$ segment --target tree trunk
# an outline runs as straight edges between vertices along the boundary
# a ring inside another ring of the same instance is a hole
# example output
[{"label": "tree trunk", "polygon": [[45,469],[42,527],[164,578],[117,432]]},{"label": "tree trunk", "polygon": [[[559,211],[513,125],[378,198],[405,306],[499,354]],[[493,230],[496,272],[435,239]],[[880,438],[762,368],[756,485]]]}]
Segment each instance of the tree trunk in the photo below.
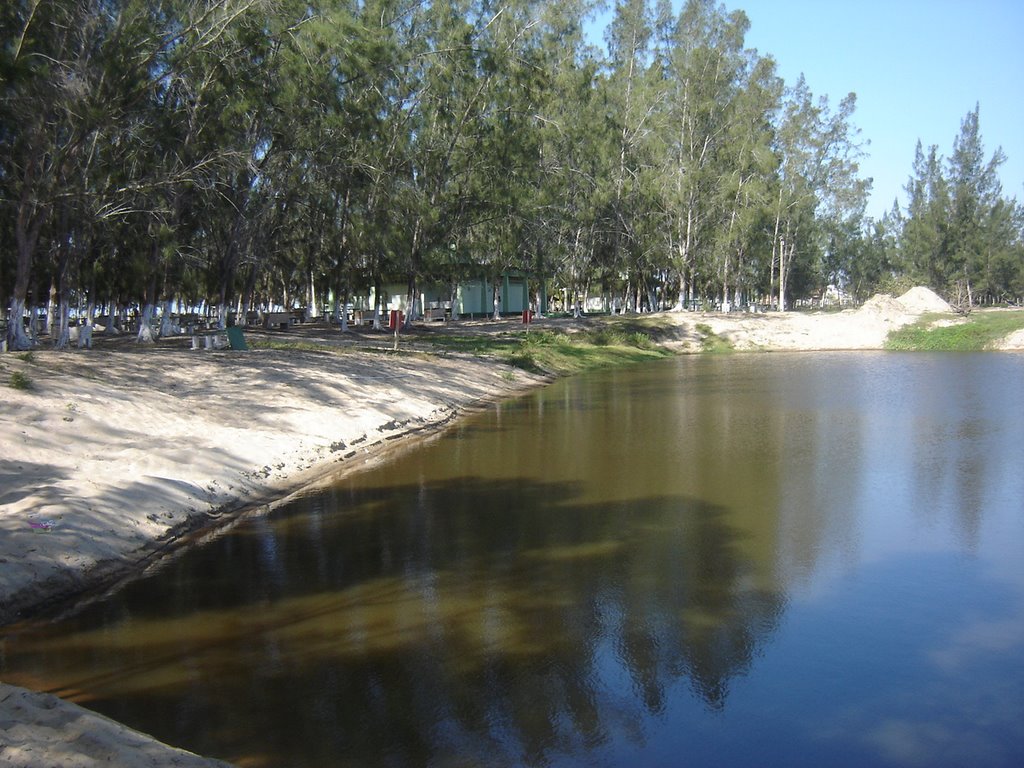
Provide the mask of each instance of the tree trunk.
[{"label": "tree trunk", "polygon": [[339,324],[339,328],[342,333],[348,333],[349,329],[347,313],[348,301],[349,298],[347,288],[343,288],[340,292],[340,310],[338,320]]},{"label": "tree trunk", "polygon": [[33,347],[33,342],[25,332],[24,319],[33,255],[43,221],[43,216],[39,213],[30,221],[27,185],[15,220],[16,266],[15,278],[11,300],[11,313],[7,331],[7,342],[9,351],[27,351]]},{"label": "tree trunk", "polygon": [[91,349],[92,345],[93,319],[95,308],[95,300],[93,297],[93,291],[90,291],[90,297],[87,305],[84,325],[80,325],[78,344],[79,348]]},{"label": "tree trunk", "polygon": [[163,338],[172,335],[172,314],[171,310],[172,306],[172,300],[166,299],[163,305],[159,336]]},{"label": "tree trunk", "polygon": [[413,321],[417,315],[417,287],[415,274],[411,273],[408,278],[407,297],[407,306],[404,323],[407,328],[411,327]]},{"label": "tree trunk", "polygon": [[778,303],[779,311],[786,311],[787,307],[786,300],[787,264],[786,242],[784,238],[780,238],[779,255],[779,301]]},{"label": "tree trunk", "polygon": [[228,304],[224,301],[218,302],[217,311],[217,328],[220,330],[225,330],[228,326],[228,317],[229,313],[228,308]]},{"label": "tree trunk", "polygon": [[26,351],[32,349],[32,341],[25,332],[24,317],[26,307],[24,299],[16,296],[11,298],[11,307],[10,320],[7,330],[8,351]]},{"label": "tree trunk", "polygon": [[153,328],[153,320],[155,312],[155,305],[150,301],[145,301],[139,320],[139,327],[137,332],[136,341],[139,343],[154,343],[158,335]]},{"label": "tree trunk", "polygon": [[58,350],[64,350],[68,348],[70,341],[69,312],[70,308],[66,292],[61,291],[56,310],[57,312],[57,323],[55,328],[51,321],[51,334],[54,338],[54,348]]},{"label": "tree trunk", "polygon": [[28,334],[33,346],[38,346],[40,333],[40,317],[39,319],[40,309],[38,304],[33,304],[30,310]]},{"label": "tree trunk", "polygon": [[382,330],[381,315],[383,295],[382,294],[383,290],[379,280],[378,280],[375,287],[374,313],[373,320],[373,330]]},{"label": "tree trunk", "polygon": [[320,317],[319,307],[319,303],[316,289],[315,278],[311,268],[308,273],[307,319],[315,319]]},{"label": "tree trunk", "polygon": [[56,327],[54,323],[57,318],[58,310],[58,291],[57,280],[51,281],[47,306],[46,319],[44,328],[44,332],[52,337],[56,335]]},{"label": "tree trunk", "polygon": [[250,267],[249,274],[247,278],[243,300],[242,309],[240,313],[241,325],[248,325],[248,316],[254,305],[254,298],[256,291],[256,286],[258,275],[257,265],[254,262]]}]

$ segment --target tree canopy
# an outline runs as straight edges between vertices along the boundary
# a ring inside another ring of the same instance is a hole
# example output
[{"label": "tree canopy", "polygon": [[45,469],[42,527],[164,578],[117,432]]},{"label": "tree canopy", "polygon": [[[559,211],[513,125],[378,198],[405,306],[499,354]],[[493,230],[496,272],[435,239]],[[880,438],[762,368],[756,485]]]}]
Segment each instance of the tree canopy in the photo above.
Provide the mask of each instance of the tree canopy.
[{"label": "tree canopy", "polygon": [[445,285],[517,271],[566,295],[576,307],[592,292],[613,297],[615,306],[636,311],[756,302],[781,308],[836,284],[862,297],[898,279],[913,279],[948,293],[966,286],[978,296],[1000,301],[1024,293],[1024,214],[998,187],[999,150],[986,160],[977,107],[967,115],[948,159],[918,146],[906,204],[876,223],[864,215],[870,180],[860,179],[854,94],[833,105],[800,82],[784,84],[772,59],[745,46],[748,17],[709,0],[688,0],[677,17],[666,0],[617,0],[606,36],[607,52],[588,44],[584,31],[594,9],[591,0],[10,0],[0,13],[0,304],[8,308],[7,345],[22,350],[34,343],[22,320],[44,305],[56,345],[65,346],[71,308],[137,308],[141,341],[165,332],[153,320],[174,306],[209,306],[223,325],[230,310],[342,301],[388,283]]}]

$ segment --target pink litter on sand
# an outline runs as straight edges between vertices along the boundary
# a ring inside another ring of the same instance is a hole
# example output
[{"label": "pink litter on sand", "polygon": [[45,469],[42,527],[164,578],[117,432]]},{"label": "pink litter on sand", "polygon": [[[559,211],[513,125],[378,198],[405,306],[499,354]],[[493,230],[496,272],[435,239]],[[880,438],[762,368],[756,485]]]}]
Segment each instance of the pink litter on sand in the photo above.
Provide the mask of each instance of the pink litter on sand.
[{"label": "pink litter on sand", "polygon": [[52,520],[39,521],[33,520],[29,523],[31,528],[38,530],[50,531],[56,526],[56,522]]}]

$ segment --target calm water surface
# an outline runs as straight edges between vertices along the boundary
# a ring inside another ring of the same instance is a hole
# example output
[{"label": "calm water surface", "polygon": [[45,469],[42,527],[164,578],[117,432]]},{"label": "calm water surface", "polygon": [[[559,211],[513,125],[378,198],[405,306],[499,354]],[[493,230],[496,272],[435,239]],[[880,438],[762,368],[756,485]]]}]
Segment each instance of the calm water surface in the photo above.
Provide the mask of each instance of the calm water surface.
[{"label": "calm water surface", "polygon": [[567,380],[477,415],[401,458],[253,520],[55,626],[17,626],[0,645],[0,679],[64,695],[178,746],[251,766],[428,765],[1017,766],[1024,760],[1024,356],[845,354],[691,357]]}]

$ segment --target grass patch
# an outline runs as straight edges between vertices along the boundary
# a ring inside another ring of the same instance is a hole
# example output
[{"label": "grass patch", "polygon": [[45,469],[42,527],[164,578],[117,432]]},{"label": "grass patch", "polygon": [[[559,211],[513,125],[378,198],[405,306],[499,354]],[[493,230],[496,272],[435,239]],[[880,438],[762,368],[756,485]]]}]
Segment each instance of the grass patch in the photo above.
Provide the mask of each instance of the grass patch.
[{"label": "grass patch", "polygon": [[20,371],[15,371],[11,373],[9,380],[9,386],[13,389],[23,391],[28,391],[32,389],[32,383],[27,375]]},{"label": "grass patch", "polygon": [[296,351],[320,353],[337,353],[341,351],[338,347],[309,341],[266,339],[247,340],[248,346],[252,349],[286,351]]},{"label": "grass patch", "polygon": [[698,323],[695,328],[699,335],[699,341],[702,353],[709,354],[727,354],[735,351],[731,343],[726,339],[714,332],[711,327],[706,324]]},{"label": "grass patch", "polygon": [[[482,356],[501,354],[519,345],[517,338],[501,334],[475,334],[459,335],[441,335],[431,336],[425,340],[432,346],[449,351]],[[536,333],[531,336],[545,335]]]},{"label": "grass patch", "polygon": [[640,331],[635,331],[628,335],[628,343],[638,349],[647,350],[652,350],[655,348],[655,344],[652,338],[647,333]]},{"label": "grass patch", "polygon": [[993,349],[998,342],[1011,333],[1024,328],[1024,311],[975,311],[965,321],[949,326],[933,327],[936,321],[947,316],[944,315],[924,315],[916,322],[892,332],[886,341],[885,348],[898,351],[981,351]]},{"label": "grass patch", "polygon": [[617,340],[612,342],[602,337],[599,344],[592,343],[585,339],[573,340],[569,343],[564,342],[544,349],[539,363],[546,371],[562,374],[568,374],[601,368],[627,365],[672,356],[670,351],[652,345],[641,347],[635,346],[635,340],[626,335],[621,342]]},{"label": "grass patch", "polygon": [[605,347],[610,346],[625,346],[627,336],[626,332],[618,328],[606,325],[599,328],[587,331],[583,334],[587,342],[595,346]]},{"label": "grass patch", "polygon": [[670,356],[671,352],[656,346],[646,333],[629,331],[616,327],[603,326],[572,334],[546,330],[477,337],[433,337],[430,342],[445,349],[456,350],[482,357],[491,357],[517,368],[533,373],[563,376],[599,368],[625,365]]}]

